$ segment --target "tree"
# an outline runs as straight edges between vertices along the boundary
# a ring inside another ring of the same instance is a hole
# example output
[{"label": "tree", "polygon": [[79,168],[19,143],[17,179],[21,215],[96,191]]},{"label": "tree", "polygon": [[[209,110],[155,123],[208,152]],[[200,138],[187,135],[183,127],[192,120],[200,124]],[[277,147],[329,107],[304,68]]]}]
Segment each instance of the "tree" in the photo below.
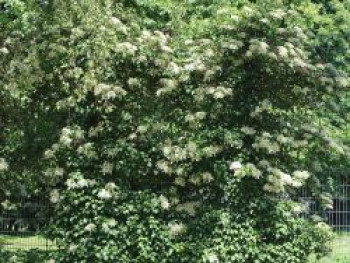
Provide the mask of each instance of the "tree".
[{"label": "tree", "polygon": [[[327,17],[318,11],[322,6],[305,1],[299,6],[278,1],[268,4],[261,1],[206,1],[200,4],[195,1],[119,1],[55,1],[48,7],[38,7],[23,34],[8,33],[20,47],[9,50],[10,62],[1,80],[2,84],[26,88],[20,93],[34,103],[35,109],[43,113],[44,124],[50,119],[50,142],[56,140],[45,152],[43,178],[58,189],[51,192],[51,201],[58,202],[51,235],[62,242],[66,252],[57,260],[87,262],[223,262],[305,262],[309,254],[323,252],[329,236],[328,226],[302,217],[303,205],[292,201],[300,188],[305,185],[317,190],[318,170],[316,155],[332,156],[333,161],[348,159],[348,148],[333,137],[335,128],[326,118],[320,123],[320,106],[339,97],[349,85],[346,67],[331,60],[330,56],[314,51],[321,37],[319,31],[308,30],[308,26],[320,18]],[[20,61],[24,62],[19,71],[11,70]],[[326,207],[331,200],[324,199]],[[343,45],[344,54],[349,50]]]}]

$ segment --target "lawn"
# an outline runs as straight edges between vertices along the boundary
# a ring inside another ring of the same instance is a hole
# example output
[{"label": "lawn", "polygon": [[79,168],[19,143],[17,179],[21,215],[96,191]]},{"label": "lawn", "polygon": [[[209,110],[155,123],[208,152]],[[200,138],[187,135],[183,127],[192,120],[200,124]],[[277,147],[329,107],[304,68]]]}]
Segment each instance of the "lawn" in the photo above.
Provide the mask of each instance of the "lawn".
[{"label": "lawn", "polygon": [[53,242],[40,235],[20,236],[0,235],[0,244],[4,245],[5,250],[27,250],[32,249],[45,250],[49,249],[50,250],[55,249],[55,246]]},{"label": "lawn", "polygon": [[315,259],[311,259],[309,263],[350,263],[350,233],[346,233],[348,234],[339,234],[335,240],[332,245],[332,253],[326,257],[319,260]]}]

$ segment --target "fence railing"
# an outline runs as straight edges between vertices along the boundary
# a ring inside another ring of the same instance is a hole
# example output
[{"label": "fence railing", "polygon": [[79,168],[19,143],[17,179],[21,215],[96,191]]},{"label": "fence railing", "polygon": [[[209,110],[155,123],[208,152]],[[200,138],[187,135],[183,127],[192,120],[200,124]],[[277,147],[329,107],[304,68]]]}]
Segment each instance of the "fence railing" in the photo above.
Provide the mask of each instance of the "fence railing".
[{"label": "fence railing", "polygon": [[0,245],[6,250],[25,250],[29,249],[50,250],[54,248],[56,244],[45,237],[45,231],[50,218],[51,219],[53,207],[46,198],[40,198],[31,198],[15,200],[9,198],[1,200],[0,205]]}]

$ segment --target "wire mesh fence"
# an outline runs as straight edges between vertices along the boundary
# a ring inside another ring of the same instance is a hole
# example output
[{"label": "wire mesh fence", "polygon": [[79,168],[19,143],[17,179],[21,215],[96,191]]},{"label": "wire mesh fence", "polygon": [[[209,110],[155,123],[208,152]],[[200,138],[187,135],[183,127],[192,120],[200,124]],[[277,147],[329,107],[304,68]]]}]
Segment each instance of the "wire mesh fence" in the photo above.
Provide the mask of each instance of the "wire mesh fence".
[{"label": "wire mesh fence", "polygon": [[[45,231],[53,214],[53,207],[47,197],[29,198],[17,200],[6,199],[0,200],[0,246],[7,250],[23,250],[36,249],[48,251],[55,250],[57,247],[53,241],[45,237]],[[346,172],[336,171],[330,171],[333,176],[326,176],[333,179],[328,182],[321,185],[320,194],[331,194],[333,202],[333,208],[323,209],[321,205],[321,199],[313,192],[307,189],[303,189],[299,194],[298,199],[305,204],[308,215],[318,215],[334,229],[338,236],[335,240],[333,247],[337,249],[336,253],[350,253],[350,177]]]},{"label": "wire mesh fence", "polygon": [[55,246],[54,242],[46,238],[45,237],[45,231],[50,218],[52,214],[53,207],[45,197],[38,197],[34,198],[30,198],[14,199],[8,198],[4,200],[0,200],[0,246],[7,250],[27,250],[31,249],[46,250],[52,250]]},{"label": "wire mesh fence", "polygon": [[[323,183],[320,188],[320,191],[317,196],[311,191],[307,189],[303,189],[300,194],[299,199],[301,202],[305,204],[306,210],[306,214],[312,216],[318,216],[331,226],[336,235],[332,245],[335,254],[340,255],[350,254],[350,177],[348,172],[339,170],[332,170],[327,172],[328,181]],[[328,208],[325,209],[322,205],[322,199],[320,195],[330,196],[332,201]]]}]

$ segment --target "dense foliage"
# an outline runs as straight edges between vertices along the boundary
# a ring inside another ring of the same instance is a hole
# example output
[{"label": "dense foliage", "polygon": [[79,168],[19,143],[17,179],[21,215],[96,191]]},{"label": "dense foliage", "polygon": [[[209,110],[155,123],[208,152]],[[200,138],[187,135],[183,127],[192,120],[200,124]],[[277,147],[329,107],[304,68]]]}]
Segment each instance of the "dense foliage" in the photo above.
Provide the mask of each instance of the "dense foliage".
[{"label": "dense foliage", "polygon": [[[346,123],[346,90],[349,86],[347,62],[349,58],[349,32],[344,33],[349,16],[348,4],[336,1],[320,4],[309,1],[272,1],[176,1],[75,1],[64,0],[25,4],[20,1],[12,1],[7,8],[16,14],[5,27],[0,39],[0,81],[2,98],[15,103],[11,112],[20,111],[23,122],[7,122],[8,136],[1,153],[6,159],[0,159],[0,172],[7,170],[6,175],[21,174],[26,184],[35,188],[42,183],[52,185],[51,201],[57,204],[57,211],[50,234],[60,242],[65,251],[56,259],[60,262],[304,262],[311,253],[324,253],[330,236],[329,229],[324,223],[299,216],[306,208],[294,200],[299,189],[306,184],[318,196],[317,188],[324,168],[339,163],[348,166],[349,149],[342,141],[341,130]],[[332,202],[327,195],[319,195],[326,208]],[[18,168],[19,156],[25,156],[25,166]]]}]

